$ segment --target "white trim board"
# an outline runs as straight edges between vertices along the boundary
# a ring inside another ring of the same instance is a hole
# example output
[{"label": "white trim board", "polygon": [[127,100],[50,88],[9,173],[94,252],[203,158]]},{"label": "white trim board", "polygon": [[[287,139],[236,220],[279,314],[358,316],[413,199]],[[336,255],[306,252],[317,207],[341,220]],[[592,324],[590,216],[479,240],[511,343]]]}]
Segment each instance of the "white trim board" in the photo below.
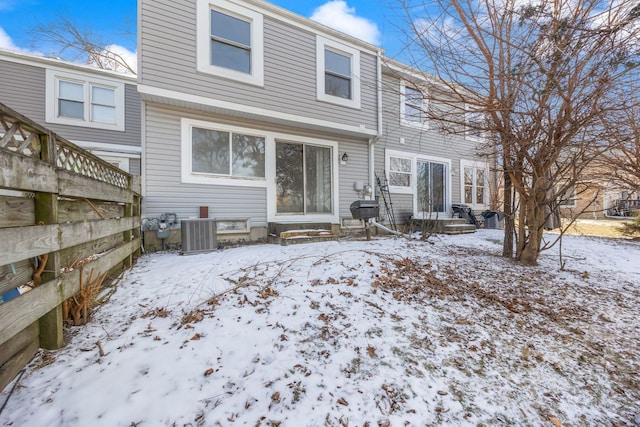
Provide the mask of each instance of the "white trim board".
[{"label": "white trim board", "polygon": [[144,85],[138,85],[138,92],[142,95],[148,95],[178,101],[187,104],[191,103],[216,109],[226,112],[238,113],[246,117],[251,116],[267,122],[274,122],[289,125],[294,124],[303,128],[316,129],[338,133],[344,132],[350,136],[370,138],[378,135],[377,130],[373,129],[367,129],[364,125],[354,126],[313,118],[270,110],[202,96],[186,94],[181,92]]}]

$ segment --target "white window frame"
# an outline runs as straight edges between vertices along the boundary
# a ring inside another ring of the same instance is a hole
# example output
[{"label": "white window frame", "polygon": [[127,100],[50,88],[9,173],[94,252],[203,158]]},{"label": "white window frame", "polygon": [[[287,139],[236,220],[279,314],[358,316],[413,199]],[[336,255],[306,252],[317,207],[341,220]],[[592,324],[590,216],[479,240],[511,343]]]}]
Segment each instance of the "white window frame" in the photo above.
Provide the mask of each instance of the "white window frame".
[{"label": "white window frame", "polygon": [[[489,184],[488,180],[489,176],[489,169],[486,162],[461,159],[460,162],[460,196],[461,203],[467,204],[474,209],[483,209],[488,206],[489,200]],[[465,168],[473,168],[472,198],[472,203],[465,202]],[[477,175],[476,171],[479,169],[484,170],[484,181],[483,186],[484,190],[483,199],[483,203],[481,204],[476,203],[476,197],[475,199],[477,184]]]},{"label": "white window frame", "polygon": [[[446,172],[445,170],[446,180],[445,185],[446,189],[445,196],[446,198],[445,203],[446,209],[445,213],[449,212],[452,199],[451,178],[451,159],[431,156],[419,155],[421,154],[392,150],[385,150],[385,173],[389,174],[390,162],[390,157],[402,158],[411,160],[411,183],[410,187],[394,186],[389,185],[389,190],[391,193],[406,194],[412,194],[413,212],[413,216],[419,216],[418,206],[417,183],[417,165],[418,161],[424,161],[435,162],[445,164]],[[387,175],[387,183],[389,177]]]},{"label": "white window frame", "polygon": [[389,190],[391,193],[408,194],[412,194],[414,191],[416,174],[415,155],[401,151],[385,150],[385,170],[387,183],[390,183],[391,163],[391,158],[396,158],[408,160],[411,162],[410,181],[410,186],[405,186],[389,185]]},{"label": "white window frame", "polygon": [[[49,123],[119,131],[125,131],[125,87],[124,83],[111,79],[102,77],[97,78],[83,74],[51,69],[47,69],[45,79],[46,80],[45,121]],[[58,99],[60,81],[64,81],[78,84],[83,86],[83,102],[84,112],[83,119],[60,116],[58,110],[59,106]],[[115,111],[115,123],[108,123],[91,120],[91,91],[92,87],[97,87],[109,89],[114,91]]]},{"label": "white window frame", "polygon": [[[557,204],[559,208],[577,208],[577,185],[573,183],[564,193],[559,195]],[[560,199],[568,192],[570,197],[564,200]]]},{"label": "white window frame", "polygon": [[[361,109],[360,59],[360,51],[353,48],[321,36],[316,36],[316,58],[317,100],[356,109]],[[325,93],[325,50],[327,49],[343,55],[351,57],[351,99],[343,98],[331,95]]]},{"label": "white window frame", "polygon": [[218,174],[199,172],[194,172],[192,168],[192,130],[195,128],[248,135],[260,137],[265,139],[265,176],[267,159],[266,152],[267,148],[266,135],[262,132],[250,129],[191,119],[181,118],[181,178],[183,183],[206,184],[215,184],[237,186],[266,187],[266,177],[257,177],[235,176],[228,174]]},{"label": "white window frame", "polygon": [[[198,0],[197,7],[197,70],[200,72],[245,83],[264,87],[264,68],[263,15],[255,11],[225,0]],[[211,34],[210,20],[211,9],[251,23],[251,73],[245,73],[223,67],[212,65],[211,60]]]},{"label": "white window frame", "polygon": [[452,190],[451,167],[452,161],[450,159],[432,156],[416,155],[415,160],[414,172],[415,176],[414,182],[413,201],[413,213],[414,217],[420,217],[424,214],[418,210],[417,177],[417,165],[418,161],[426,161],[436,163],[440,163],[445,165],[445,197],[444,204],[445,208],[443,212],[436,212],[439,214],[448,215],[451,209],[452,197]]},{"label": "white window frame", "polygon": [[[465,139],[478,142],[484,142],[486,139],[486,132],[482,132],[480,136],[474,134],[475,131],[472,131],[467,125],[470,121],[469,119],[470,115],[475,114],[483,115],[484,114],[471,106],[465,104]],[[486,116],[485,119],[486,121]]]},{"label": "white window frame", "polygon": [[406,92],[406,87],[408,86],[416,90],[420,91],[423,95],[420,108],[423,112],[428,110],[429,106],[428,99],[424,96],[425,90],[418,85],[413,84],[404,80],[401,80],[400,85],[400,121],[402,125],[424,130],[429,129],[429,122],[425,115],[424,121],[418,122],[407,119],[406,112],[406,105],[407,101]]}]

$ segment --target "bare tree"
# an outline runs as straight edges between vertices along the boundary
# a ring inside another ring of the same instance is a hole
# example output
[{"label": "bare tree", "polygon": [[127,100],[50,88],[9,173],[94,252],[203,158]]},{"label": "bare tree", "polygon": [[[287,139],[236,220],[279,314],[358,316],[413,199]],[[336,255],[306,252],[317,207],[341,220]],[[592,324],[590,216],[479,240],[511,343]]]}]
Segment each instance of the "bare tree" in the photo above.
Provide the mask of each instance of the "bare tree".
[{"label": "bare tree", "polygon": [[607,127],[607,117],[627,110],[635,102],[626,96],[640,59],[639,38],[639,7],[626,2],[593,0],[399,0],[405,10],[412,39],[409,49],[413,56],[413,66],[430,74],[442,89],[428,94],[441,108],[432,108],[427,113],[445,132],[471,132],[484,138],[487,153],[497,154],[504,176],[506,217],[504,255],[513,256],[515,236],[515,257],[522,265],[536,265],[540,251],[544,249],[543,232],[556,210],[557,201],[574,187],[585,167],[610,149],[617,129]]},{"label": "bare tree", "polygon": [[[616,182],[618,187],[625,190],[629,193],[636,193],[640,192],[640,109],[637,104],[622,111],[616,116],[607,117],[607,128],[615,128],[619,130],[614,136],[618,143],[615,148],[604,154],[598,162],[599,169],[604,171],[605,177]],[[638,89],[634,89],[632,93],[639,97]]]},{"label": "bare tree", "polygon": [[70,56],[70,60],[81,60],[86,63],[104,69],[129,72],[135,74],[135,64],[131,64],[129,60],[112,44],[104,42],[99,36],[90,30],[83,29],[74,22],[63,16],[59,16],[47,24],[39,24],[30,31],[33,35],[32,43],[37,50],[43,45],[51,45],[57,56]]}]

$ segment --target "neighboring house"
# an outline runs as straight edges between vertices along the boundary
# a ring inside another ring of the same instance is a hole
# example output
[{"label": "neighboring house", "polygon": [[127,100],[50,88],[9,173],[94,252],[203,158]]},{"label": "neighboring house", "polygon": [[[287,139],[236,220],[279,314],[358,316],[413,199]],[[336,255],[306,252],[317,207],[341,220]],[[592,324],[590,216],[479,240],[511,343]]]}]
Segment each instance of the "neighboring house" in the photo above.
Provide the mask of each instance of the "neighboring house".
[{"label": "neighboring house", "polygon": [[[405,217],[422,213],[420,194],[429,194],[433,210],[450,217],[452,203],[467,203],[480,211],[489,205],[488,168],[472,151],[478,141],[472,136],[446,136],[417,121],[418,99],[389,66],[385,68],[382,49],[263,1],[255,0],[141,0],[138,4],[139,65],[138,88],[143,104],[143,214],[149,218],[172,214],[181,219],[205,216],[218,219],[217,229],[231,237],[252,240],[264,238],[280,225],[329,226],[336,232],[353,224],[349,207],[354,200],[376,196],[375,172],[388,175],[398,211]],[[395,86],[396,92],[383,91],[383,84]]]},{"label": "neighboring house", "polygon": [[565,218],[598,219],[604,219],[608,218],[621,219],[627,218],[640,211],[640,198],[637,189],[640,185],[636,185],[635,189],[630,187],[631,178],[626,178],[627,184],[617,178],[619,172],[612,170],[612,166],[602,162],[596,161],[584,170],[575,184],[559,199],[560,215]]},{"label": "neighboring house", "polygon": [[[386,60],[383,69],[383,134],[375,146],[375,171],[383,181],[386,176],[397,223],[406,223],[409,218],[423,218],[428,219],[452,217],[451,204],[456,203],[466,204],[478,214],[490,207],[491,179],[491,163],[479,154],[484,135],[464,128],[458,132],[444,133],[439,125],[429,120],[426,113],[433,106],[428,94],[435,89],[435,84],[427,82],[425,74],[393,60]],[[483,119],[475,112],[470,110],[465,115],[465,122]]]},{"label": "neighboring house", "polygon": [[136,90],[136,76],[123,74],[45,57],[0,49],[0,102],[59,134],[74,143],[134,175],[140,175],[141,143],[141,102]]}]

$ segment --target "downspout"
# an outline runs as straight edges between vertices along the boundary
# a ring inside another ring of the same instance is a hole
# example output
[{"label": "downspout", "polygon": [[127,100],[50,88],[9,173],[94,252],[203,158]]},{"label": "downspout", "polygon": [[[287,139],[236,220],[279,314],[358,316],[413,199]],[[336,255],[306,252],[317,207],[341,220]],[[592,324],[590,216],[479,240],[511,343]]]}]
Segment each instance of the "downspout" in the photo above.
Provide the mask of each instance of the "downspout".
[{"label": "downspout", "polygon": [[[383,136],[383,99],[382,76],[382,63],[383,51],[378,49],[377,56],[377,105],[378,109],[377,114],[377,121],[378,131],[377,135],[369,140],[369,181],[372,188],[372,198],[375,199],[377,189],[375,177],[375,143]],[[374,226],[396,236],[403,236],[403,234],[388,228],[383,225],[376,222],[374,217],[369,220],[372,226]]]},{"label": "downspout", "polygon": [[377,70],[377,80],[376,84],[377,88],[377,135],[374,137],[369,139],[368,149],[369,159],[369,182],[372,188],[372,193],[371,197],[375,199],[377,190],[375,178],[375,143],[382,137],[383,131],[382,86],[382,60],[383,52],[380,48],[377,52],[376,60]]}]

